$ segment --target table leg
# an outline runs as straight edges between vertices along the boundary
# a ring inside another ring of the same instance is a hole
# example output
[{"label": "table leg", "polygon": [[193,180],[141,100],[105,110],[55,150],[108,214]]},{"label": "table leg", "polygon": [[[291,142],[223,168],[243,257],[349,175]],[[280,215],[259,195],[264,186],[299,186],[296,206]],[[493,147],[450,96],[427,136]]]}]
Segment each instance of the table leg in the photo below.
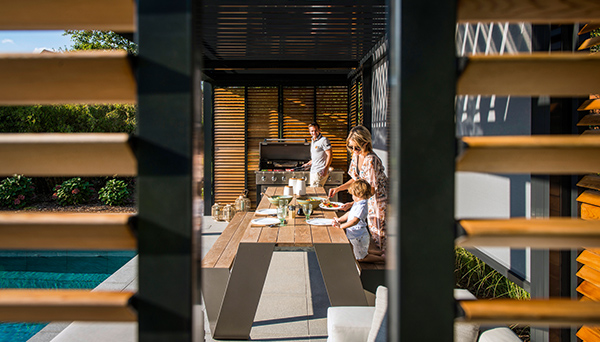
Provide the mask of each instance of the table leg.
[{"label": "table leg", "polygon": [[316,254],[323,277],[329,298],[332,306],[367,306],[368,304],[362,285],[352,249],[349,243],[341,244],[329,244],[314,244]]},{"label": "table leg", "polygon": [[211,331],[214,331],[215,325],[222,303],[229,278],[230,272],[228,268],[206,268],[202,270],[202,293],[204,301],[204,305],[205,309],[211,329]]},{"label": "table leg", "polygon": [[249,339],[250,333],[271,259],[275,243],[240,243],[223,298],[219,313],[213,333],[214,339]]}]

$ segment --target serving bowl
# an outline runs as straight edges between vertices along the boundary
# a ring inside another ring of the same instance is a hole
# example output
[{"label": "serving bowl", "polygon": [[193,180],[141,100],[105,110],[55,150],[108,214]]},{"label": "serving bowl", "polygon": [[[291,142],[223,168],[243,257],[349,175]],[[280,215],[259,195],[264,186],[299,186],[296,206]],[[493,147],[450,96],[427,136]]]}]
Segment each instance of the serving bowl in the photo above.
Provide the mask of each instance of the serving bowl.
[{"label": "serving bowl", "polygon": [[318,208],[319,204],[326,199],[322,197],[310,196],[301,196],[296,198],[296,201],[301,205],[310,203],[313,207],[313,209]]},{"label": "serving bowl", "polygon": [[291,200],[292,200],[293,196],[285,195],[278,195],[280,196],[275,195],[277,196],[273,196],[267,197],[267,198],[272,205],[278,206],[279,204],[279,200],[285,200],[285,205],[288,205]]}]

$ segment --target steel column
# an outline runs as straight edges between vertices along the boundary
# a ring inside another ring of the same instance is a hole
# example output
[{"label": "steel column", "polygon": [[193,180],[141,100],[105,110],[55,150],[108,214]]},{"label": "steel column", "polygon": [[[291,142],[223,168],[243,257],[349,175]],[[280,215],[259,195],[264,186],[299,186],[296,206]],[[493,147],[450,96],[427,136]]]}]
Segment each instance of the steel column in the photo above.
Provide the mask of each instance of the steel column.
[{"label": "steel column", "polygon": [[[390,44],[390,147],[389,160],[390,198],[387,226],[388,234],[389,323],[389,341],[452,341],[455,310],[453,297],[454,277],[454,190],[455,148],[454,106],[456,75],[455,53],[456,1],[448,0],[421,1],[417,0],[391,0],[389,36]],[[436,46],[432,47],[424,37],[436,37]],[[435,25],[423,25],[434,21]]]},{"label": "steel column", "polygon": [[199,86],[194,71],[197,62],[194,58],[192,30],[192,1],[180,1],[139,0],[137,4],[137,40],[139,47],[137,75],[139,114],[136,147],[139,167],[137,200],[138,208],[139,289],[137,300],[139,323],[139,341],[192,341],[192,333],[194,294],[196,290],[193,257],[193,238],[192,213],[193,185],[192,171],[194,112],[202,107],[194,105],[194,88]]}]

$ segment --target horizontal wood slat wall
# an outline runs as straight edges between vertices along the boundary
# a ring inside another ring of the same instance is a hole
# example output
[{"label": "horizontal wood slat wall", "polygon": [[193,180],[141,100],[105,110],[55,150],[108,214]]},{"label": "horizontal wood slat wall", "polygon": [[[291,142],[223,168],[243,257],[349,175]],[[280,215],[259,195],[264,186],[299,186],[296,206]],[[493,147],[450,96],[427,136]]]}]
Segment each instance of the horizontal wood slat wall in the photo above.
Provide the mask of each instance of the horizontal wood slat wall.
[{"label": "horizontal wood slat wall", "polygon": [[115,292],[80,290],[60,290],[54,289],[50,290],[14,289],[0,289],[0,321],[9,322],[88,321],[111,321],[132,322],[137,320],[137,316],[129,304],[129,300],[134,294],[130,292]]},{"label": "horizontal wood slat wall", "polygon": [[51,1],[41,0],[13,1],[7,0],[0,0],[0,30],[99,30],[121,32],[135,32],[135,0],[109,0],[97,1],[75,0],[55,0]]},{"label": "horizontal wood slat wall", "polygon": [[[277,138],[281,135],[284,139],[305,139],[309,142],[308,124],[316,119],[324,133],[331,140],[334,156],[333,167],[344,170],[348,168],[348,154],[344,144],[348,131],[348,88],[344,86],[294,87],[232,87],[214,88],[215,136],[214,168],[215,186],[215,202],[232,203],[246,189],[250,190],[248,196],[255,206],[256,193],[255,172],[258,168],[259,158],[258,143],[267,138]],[[245,159],[247,167],[241,167]],[[283,111],[280,115],[280,106]]]},{"label": "horizontal wood slat wall", "polygon": [[247,119],[247,154],[248,162],[246,170],[247,187],[249,191],[248,196],[254,203],[257,197],[256,191],[255,172],[258,168],[259,162],[259,143],[265,139],[274,139],[278,138],[278,129],[279,123],[278,118],[279,100],[279,91],[278,87],[248,87],[248,94]]},{"label": "horizontal wood slat wall", "polygon": [[124,133],[5,133],[0,135],[0,175],[9,176],[15,174],[23,174],[27,176],[135,176],[137,172],[137,162],[129,143],[129,135]]},{"label": "horizontal wood slat wall", "polygon": [[314,87],[283,87],[283,138],[288,139],[306,139],[310,142],[310,136],[308,132],[308,124],[316,120],[315,97],[315,91]]},{"label": "horizontal wood slat wall", "polygon": [[332,145],[333,160],[331,166],[337,169],[347,170],[348,166],[348,152],[346,148],[346,139],[348,132],[348,94],[347,87],[343,86],[336,87],[317,87],[317,121],[321,127],[323,135],[327,137]]},{"label": "horizontal wood slat wall", "polygon": [[215,202],[228,203],[233,203],[245,187],[246,166],[245,161],[246,148],[245,141],[245,133],[246,129],[245,120],[245,88],[241,87],[214,88],[214,176]]},{"label": "horizontal wood slat wall", "polygon": [[126,51],[79,51],[75,52],[30,54],[0,54],[0,105],[25,105],[48,104],[90,103],[135,103],[137,96],[136,82],[131,64]]}]

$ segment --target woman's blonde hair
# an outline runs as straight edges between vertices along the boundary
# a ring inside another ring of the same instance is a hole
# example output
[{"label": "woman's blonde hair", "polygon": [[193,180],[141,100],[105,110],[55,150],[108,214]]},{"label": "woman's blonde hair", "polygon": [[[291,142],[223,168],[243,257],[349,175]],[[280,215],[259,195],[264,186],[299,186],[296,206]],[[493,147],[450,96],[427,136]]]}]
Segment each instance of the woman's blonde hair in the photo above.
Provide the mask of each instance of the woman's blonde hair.
[{"label": "woman's blonde hair", "polygon": [[360,198],[366,199],[370,198],[373,194],[373,190],[370,184],[365,180],[362,179],[358,179],[355,181],[349,186],[348,191],[350,194],[356,196]]},{"label": "woman's blonde hair", "polygon": [[347,147],[351,141],[355,143],[360,147],[368,152],[372,152],[373,151],[371,134],[367,128],[361,125],[352,128],[349,133],[346,140]]}]

